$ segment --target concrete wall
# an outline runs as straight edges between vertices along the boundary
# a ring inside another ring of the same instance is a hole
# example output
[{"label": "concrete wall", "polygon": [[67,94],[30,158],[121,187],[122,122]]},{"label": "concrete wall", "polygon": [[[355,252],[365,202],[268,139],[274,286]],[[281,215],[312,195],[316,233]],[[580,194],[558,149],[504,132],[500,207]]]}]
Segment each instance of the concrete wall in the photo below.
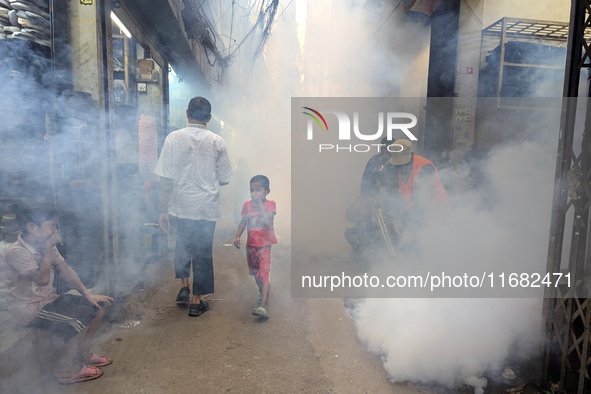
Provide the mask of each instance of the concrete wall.
[{"label": "concrete wall", "polygon": [[428,72],[429,58],[429,47],[426,47],[416,58],[410,65],[407,73],[401,82],[400,87],[400,97],[426,97],[426,86]]},{"label": "concrete wall", "polygon": [[[101,159],[101,179],[100,183],[103,220],[103,234],[102,245],[103,251],[108,251],[112,245],[114,250],[117,250],[116,233],[116,219],[112,222],[109,213],[110,193],[108,179],[108,175],[111,169],[106,159],[108,151],[105,110],[105,95],[103,63],[101,19],[100,9],[103,0],[95,0],[92,5],[82,5],[79,0],[69,0],[70,41],[72,56],[72,81],[74,90],[83,92],[90,93],[98,111],[98,130],[100,142],[100,146],[96,148]],[[104,252],[103,268],[101,274],[106,286],[106,291],[109,292],[110,266],[115,261],[110,260],[109,253]],[[113,229],[114,239],[110,236],[109,228]],[[112,223],[115,223],[114,228],[110,228]],[[107,23],[107,29],[111,26]]]},{"label": "concrete wall", "polygon": [[92,100],[100,106],[103,86],[102,69],[102,56],[99,37],[100,25],[100,14],[97,8],[97,1],[92,5],[82,5],[79,0],[70,0],[69,5],[70,29],[70,43],[72,51],[72,75],[74,90],[92,94]]},{"label": "concrete wall", "polygon": [[472,146],[474,139],[474,117],[476,109],[476,100],[478,88],[478,74],[480,67],[480,51],[483,26],[482,22],[484,5],[484,0],[462,0],[460,7],[460,22],[458,38],[458,47],[455,92],[457,96],[454,100],[454,116],[452,120],[453,142],[453,148],[464,150],[468,149]]},{"label": "concrete wall", "polygon": [[[570,0],[462,0],[460,23],[460,31],[458,55],[458,74],[463,67],[479,67],[480,62],[479,56],[474,53],[480,51],[479,31],[504,17],[513,17],[543,20],[568,22],[570,13]],[[401,85],[400,96],[413,97],[422,96],[419,82],[427,75],[429,58],[428,60],[428,48],[427,53],[423,52],[416,58],[409,70],[405,80]],[[456,84],[458,89],[461,89],[463,94],[470,95],[477,90],[477,68],[475,68],[473,77],[460,77]]]},{"label": "concrete wall", "polygon": [[[454,119],[452,123],[453,137],[453,147],[460,153],[466,151],[473,145],[475,132],[476,102],[479,70],[482,66],[482,30],[504,17],[511,17],[527,19],[568,22],[570,13],[570,0],[462,0],[460,15],[460,29],[459,33],[457,67],[455,92],[459,95],[454,100]],[[461,158],[464,154],[458,154],[455,158]]]},{"label": "concrete wall", "polygon": [[569,22],[570,10],[571,0],[482,0],[484,3],[483,24],[485,28],[504,17],[511,17],[552,21]]},{"label": "concrete wall", "polygon": [[171,8],[172,9],[175,16],[180,25],[183,26],[182,18],[181,13],[184,7],[183,1],[181,0],[168,0],[169,3]]}]

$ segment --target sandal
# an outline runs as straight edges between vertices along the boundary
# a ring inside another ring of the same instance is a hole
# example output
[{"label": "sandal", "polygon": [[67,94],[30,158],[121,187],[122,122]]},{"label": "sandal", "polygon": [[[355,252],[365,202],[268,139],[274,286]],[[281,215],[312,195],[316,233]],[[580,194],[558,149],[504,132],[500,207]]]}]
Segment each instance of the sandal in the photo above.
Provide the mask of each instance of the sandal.
[{"label": "sandal", "polygon": [[262,307],[258,306],[260,307],[254,309],[252,314],[256,316],[268,318],[268,313],[266,309]]},{"label": "sandal", "polygon": [[112,357],[105,355],[99,355],[95,353],[92,353],[91,357],[87,360],[85,364],[89,366],[100,367],[106,366],[111,364],[113,361]]},{"label": "sandal", "polygon": [[61,384],[70,384],[92,380],[96,379],[100,377],[104,374],[104,370],[98,367],[83,365],[81,369],[76,376],[69,378],[59,378],[58,381]]}]

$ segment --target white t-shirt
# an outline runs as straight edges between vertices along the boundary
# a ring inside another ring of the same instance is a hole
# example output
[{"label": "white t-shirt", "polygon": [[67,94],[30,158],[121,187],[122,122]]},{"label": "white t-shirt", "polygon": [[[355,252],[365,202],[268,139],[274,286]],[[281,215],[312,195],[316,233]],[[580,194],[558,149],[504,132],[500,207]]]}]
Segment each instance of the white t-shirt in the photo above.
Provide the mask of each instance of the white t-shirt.
[{"label": "white t-shirt", "polygon": [[224,140],[201,125],[197,124],[188,124],[186,128],[174,131],[167,136],[154,172],[157,175],[174,180],[174,185],[170,201],[168,205],[168,213],[176,217],[195,220],[208,220],[213,221],[221,217],[221,213],[219,205],[219,185],[228,183],[232,176],[232,168]]}]

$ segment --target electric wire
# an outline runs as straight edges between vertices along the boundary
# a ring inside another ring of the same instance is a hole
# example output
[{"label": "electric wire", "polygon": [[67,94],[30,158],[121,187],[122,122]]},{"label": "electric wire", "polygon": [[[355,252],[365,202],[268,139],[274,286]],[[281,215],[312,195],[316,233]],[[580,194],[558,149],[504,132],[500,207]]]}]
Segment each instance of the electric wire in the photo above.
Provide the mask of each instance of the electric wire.
[{"label": "electric wire", "polygon": [[280,16],[278,17],[281,18],[282,18],[284,13],[287,9],[292,4],[293,0],[292,0],[287,4],[288,5],[284,7],[282,12]]},{"label": "electric wire", "polygon": [[235,0],[232,0],[232,7],[231,22],[229,39],[230,47],[232,44],[232,37],[234,21],[234,8]]},{"label": "electric wire", "polygon": [[[271,32],[272,27],[278,18],[276,18],[279,4],[279,0],[261,1],[257,17],[253,25],[237,45],[234,37],[234,26],[236,13],[234,5],[244,10],[242,17],[248,17],[252,14],[252,10],[258,5],[258,0],[250,0],[247,7],[240,4],[235,0],[233,0],[229,6],[223,13],[216,23],[212,25],[202,11],[203,9],[204,0],[196,7],[189,2],[191,0],[183,0],[186,8],[192,9],[197,27],[197,36],[195,37],[199,42],[205,53],[206,60],[211,67],[219,66],[222,70],[214,80],[218,81],[221,85],[224,70],[233,63],[242,46],[255,32],[259,28],[261,28],[261,37],[254,52],[253,59],[256,59],[264,50]],[[230,28],[229,35],[224,34],[223,19],[232,8]],[[222,51],[218,47],[216,36],[229,38],[229,45],[227,49],[222,43]],[[283,7],[280,17],[282,17],[285,11],[291,4],[294,0],[290,0],[286,7]],[[220,33],[218,34],[216,29],[219,25]],[[220,13],[222,9],[222,2],[220,1]],[[221,53],[228,53],[225,56]]]},{"label": "electric wire", "polygon": [[246,7],[241,6],[238,2],[235,2],[236,6],[245,10],[248,10],[250,12],[254,6],[255,4],[256,6],[256,0],[255,1],[255,3],[251,6],[249,1],[249,5]]},{"label": "electric wire", "polygon": [[389,19],[394,13],[402,3],[405,0],[400,0],[400,1],[388,16],[375,32],[372,35],[372,37],[380,30]]},{"label": "electric wire", "polygon": [[232,57],[252,34],[255,31],[259,24],[263,19],[263,8],[265,1],[266,0],[263,0],[261,4],[261,8],[259,12],[259,14],[256,21],[252,27],[247,33],[240,43],[238,44],[236,49],[232,52],[230,56]]},{"label": "electric wire", "polygon": [[[218,24],[223,18],[225,16],[232,6],[230,6],[223,14],[214,25],[214,27],[218,25]],[[220,1],[220,8],[221,6],[221,0]]]}]

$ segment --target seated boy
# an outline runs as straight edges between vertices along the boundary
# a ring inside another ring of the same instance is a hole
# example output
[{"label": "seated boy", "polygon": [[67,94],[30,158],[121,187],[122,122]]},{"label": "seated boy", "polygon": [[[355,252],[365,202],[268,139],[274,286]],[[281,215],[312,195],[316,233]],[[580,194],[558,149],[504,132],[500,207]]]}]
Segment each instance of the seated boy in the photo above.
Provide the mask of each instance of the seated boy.
[{"label": "seated boy", "polygon": [[247,259],[249,267],[249,273],[254,276],[259,290],[259,294],[256,301],[259,306],[253,310],[253,314],[264,318],[268,318],[267,306],[270,292],[270,283],[269,278],[271,258],[271,245],[277,243],[273,226],[273,220],[276,213],[275,201],[267,200],[266,196],[270,193],[268,177],[261,175],[257,175],[250,180],[251,200],[244,203],[241,215],[242,219],[235,238],[234,245],[239,249],[241,245],[240,238],[244,230],[248,225],[247,240]]},{"label": "seated boy", "polygon": [[[62,384],[81,382],[98,378],[103,374],[102,366],[106,366],[113,361],[110,357],[88,352],[91,340],[103,317],[103,311],[99,303],[110,303],[114,299],[104,295],[92,295],[81,282],[77,274],[65,261],[56,248],[61,239],[58,229],[58,213],[48,207],[21,207],[16,218],[22,233],[6,253],[5,257],[8,306],[11,315],[22,325],[41,328],[64,339],[64,345],[54,366],[54,374]],[[78,291],[82,296],[67,294],[59,296],[54,292],[53,285],[54,269],[62,276],[70,287]]]}]

